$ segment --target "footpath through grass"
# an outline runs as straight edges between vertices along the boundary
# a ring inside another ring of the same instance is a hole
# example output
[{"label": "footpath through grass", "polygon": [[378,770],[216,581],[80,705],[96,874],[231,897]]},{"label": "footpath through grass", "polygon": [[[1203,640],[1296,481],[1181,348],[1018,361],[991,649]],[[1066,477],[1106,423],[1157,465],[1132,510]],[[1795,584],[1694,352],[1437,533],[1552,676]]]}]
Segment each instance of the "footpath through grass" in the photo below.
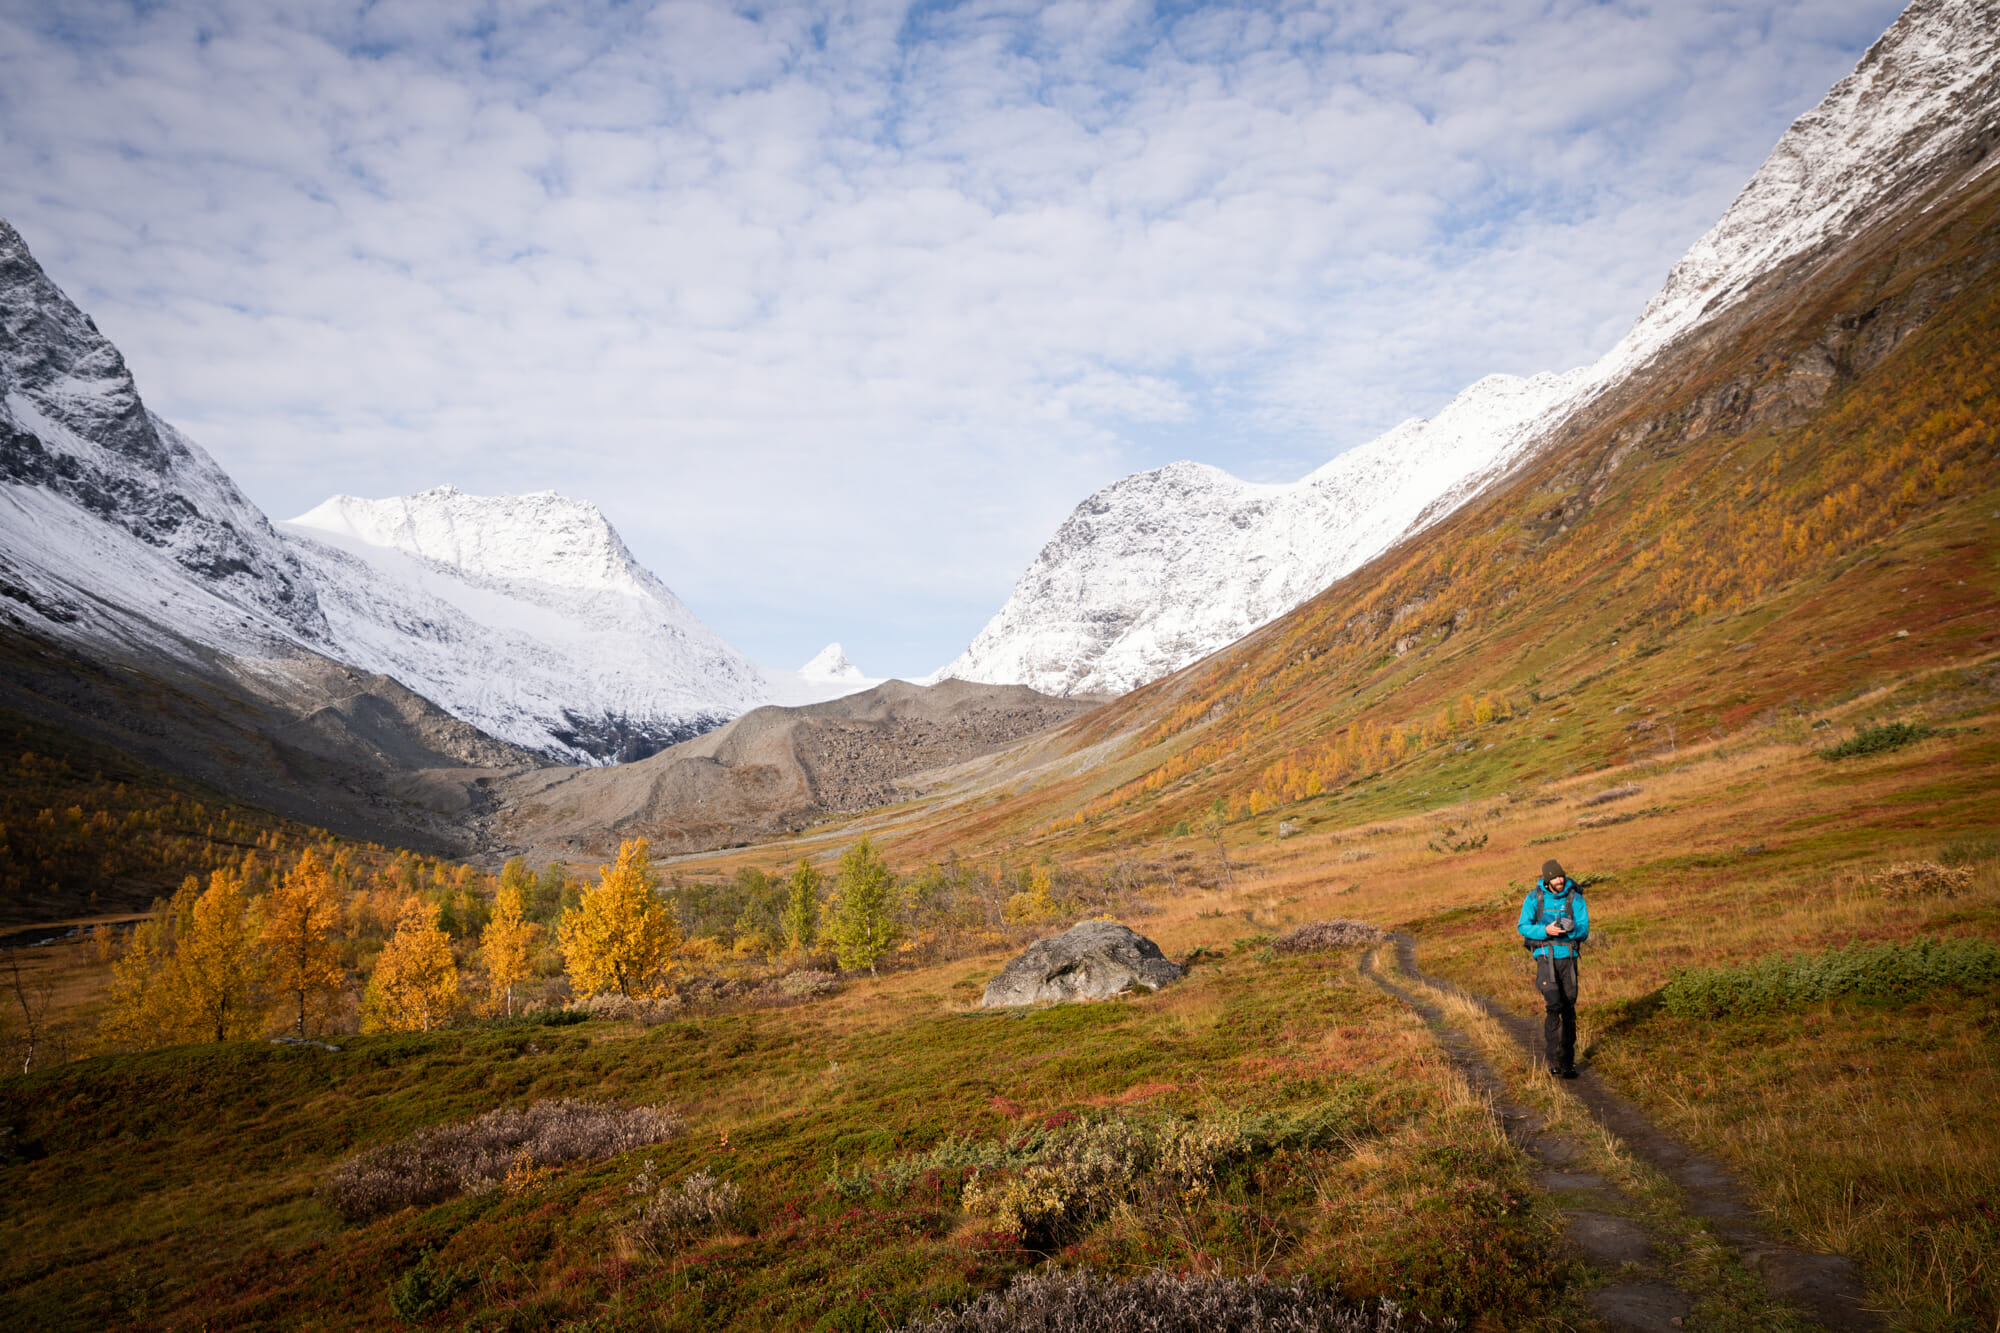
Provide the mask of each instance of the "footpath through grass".
[{"label": "footpath through grass", "polygon": [[[0,1322],[12,1327],[839,1329],[890,1328],[1045,1264],[1297,1277],[1357,1299],[1389,1296],[1434,1315],[1528,1308],[1559,1319],[1569,1272],[1517,1158],[1404,1010],[1357,984],[1350,954],[1279,957],[1243,952],[1202,962],[1180,987],[1135,1000],[1031,1011],[970,1011],[942,997],[969,964],[898,978],[804,1007],[712,1013],[648,1029],[600,1022],[341,1039],[339,1052],[259,1044],[183,1048],[82,1062],[0,1082],[0,1123],[11,1127],[0,1177]],[[558,1096],[673,1107],[689,1124],[683,1137],[590,1164],[549,1169],[524,1160],[498,1189],[345,1227],[319,1191],[340,1159],[421,1128]],[[703,1171],[737,1202],[712,1220],[686,1205],[683,1182]],[[633,1184],[681,1194],[681,1207],[645,1211]]]},{"label": "footpath through grass", "polygon": [[[1855,1257],[1892,1329],[1991,1332],[2000,1320],[2000,1034],[2000,750],[1989,711],[1955,734],[1938,731],[1920,744],[1874,747],[1828,765],[1802,727],[1725,755],[1711,752],[1595,776],[1495,813],[1493,846],[1477,859],[1399,856],[1387,836],[1377,880],[1396,877],[1425,968],[1528,1015],[1541,1009],[1512,929],[1525,886],[1545,856],[1556,853],[1573,876],[1605,875],[1589,892],[1593,932],[1581,970],[1580,1049],[1586,1063],[1676,1135],[1729,1161],[1769,1220],[1805,1246]],[[1649,818],[1595,828],[1595,792],[1635,785],[1624,805],[1648,808]],[[1396,915],[1365,888],[1342,900],[1392,925]]]}]

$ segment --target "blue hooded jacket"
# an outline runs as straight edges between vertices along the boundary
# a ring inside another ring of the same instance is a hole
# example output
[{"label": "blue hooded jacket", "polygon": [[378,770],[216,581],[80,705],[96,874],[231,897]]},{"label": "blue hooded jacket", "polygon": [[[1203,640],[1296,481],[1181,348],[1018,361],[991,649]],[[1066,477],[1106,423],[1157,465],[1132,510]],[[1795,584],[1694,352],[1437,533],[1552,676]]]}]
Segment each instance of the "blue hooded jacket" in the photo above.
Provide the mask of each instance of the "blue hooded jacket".
[{"label": "blue hooded jacket", "polygon": [[[1520,913],[1518,930],[1525,939],[1542,942],[1531,951],[1536,958],[1552,955],[1558,959],[1575,957],[1580,952],[1575,946],[1588,938],[1589,931],[1587,902],[1573,881],[1565,878],[1565,888],[1560,894],[1549,886],[1546,879],[1539,879],[1525,897]],[[1546,926],[1566,914],[1573,920],[1574,930],[1550,938]]]}]

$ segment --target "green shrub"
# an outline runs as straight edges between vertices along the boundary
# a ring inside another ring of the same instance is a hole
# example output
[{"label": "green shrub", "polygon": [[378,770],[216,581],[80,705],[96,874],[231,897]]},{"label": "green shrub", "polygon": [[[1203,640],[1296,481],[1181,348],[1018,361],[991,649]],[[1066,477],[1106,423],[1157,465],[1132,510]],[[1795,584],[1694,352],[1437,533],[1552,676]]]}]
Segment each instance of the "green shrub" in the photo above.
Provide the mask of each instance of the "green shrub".
[{"label": "green shrub", "polygon": [[1822,758],[1830,761],[1896,749],[1937,734],[1934,729],[1926,725],[1897,722],[1863,728],[1847,740],[1819,752]]},{"label": "green shrub", "polygon": [[1879,1002],[1909,1002],[1941,987],[1984,987],[2000,983],[2000,949],[1983,940],[1963,938],[1922,940],[1838,949],[1819,954],[1767,959],[1741,967],[1677,970],[1662,992],[1662,1007],[1671,1015],[1697,1018],[1773,1012],[1814,1002],[1847,996]]},{"label": "green shrub", "polygon": [[1261,1277],[1230,1278],[1147,1271],[1124,1283],[1088,1268],[1046,1271],[1019,1276],[1002,1292],[986,1294],[960,1310],[921,1317],[903,1326],[902,1333],[1222,1333],[1398,1333],[1421,1325],[1406,1321],[1394,1303],[1385,1301],[1373,1311],[1342,1304],[1334,1293],[1300,1284],[1277,1285]]},{"label": "green shrub", "polygon": [[437,1267],[432,1252],[425,1250],[412,1267],[388,1285],[388,1301],[392,1311],[405,1321],[419,1321],[445,1309],[460,1291],[474,1284],[475,1279],[464,1272]]},{"label": "green shrub", "polygon": [[1942,846],[1939,851],[1938,860],[1947,867],[1967,867],[2000,858],[2000,837],[1989,834],[1982,836],[1969,836],[1955,840]]},{"label": "green shrub", "polygon": [[925,1152],[900,1158],[876,1168],[863,1168],[850,1175],[841,1175],[837,1161],[827,1180],[828,1187],[843,1197],[857,1197],[878,1192],[901,1194],[914,1181],[932,1172],[1018,1169],[1042,1160],[1045,1137],[1040,1130],[1007,1144],[950,1135]]}]

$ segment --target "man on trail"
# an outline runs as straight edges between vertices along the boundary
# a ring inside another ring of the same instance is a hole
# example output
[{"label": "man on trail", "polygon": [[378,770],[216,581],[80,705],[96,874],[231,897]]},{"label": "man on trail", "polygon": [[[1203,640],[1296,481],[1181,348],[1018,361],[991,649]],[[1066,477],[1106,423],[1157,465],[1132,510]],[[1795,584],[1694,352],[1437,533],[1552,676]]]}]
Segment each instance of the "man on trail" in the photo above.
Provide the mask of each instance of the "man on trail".
[{"label": "man on trail", "polygon": [[1589,933],[1587,902],[1556,859],[1545,861],[1540,878],[1524,898],[1517,929],[1536,962],[1536,983],[1545,1001],[1544,1035],[1546,1058],[1552,1076],[1575,1079],[1577,1072],[1574,1060],[1578,954]]}]

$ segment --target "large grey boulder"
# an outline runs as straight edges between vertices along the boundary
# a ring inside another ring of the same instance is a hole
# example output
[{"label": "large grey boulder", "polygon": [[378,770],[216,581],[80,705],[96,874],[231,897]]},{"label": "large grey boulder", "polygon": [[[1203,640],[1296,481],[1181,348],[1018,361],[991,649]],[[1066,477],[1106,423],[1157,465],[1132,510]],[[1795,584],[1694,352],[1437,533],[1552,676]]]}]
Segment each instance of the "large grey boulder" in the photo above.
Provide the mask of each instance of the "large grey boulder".
[{"label": "large grey boulder", "polygon": [[1094,920],[1080,923],[1061,935],[1035,942],[1024,953],[1012,960],[986,988],[981,1003],[983,1007],[1021,1006],[1035,1003],[1107,998],[1141,986],[1150,992],[1181,977],[1184,969],[1167,959],[1152,941],[1117,922]]}]

